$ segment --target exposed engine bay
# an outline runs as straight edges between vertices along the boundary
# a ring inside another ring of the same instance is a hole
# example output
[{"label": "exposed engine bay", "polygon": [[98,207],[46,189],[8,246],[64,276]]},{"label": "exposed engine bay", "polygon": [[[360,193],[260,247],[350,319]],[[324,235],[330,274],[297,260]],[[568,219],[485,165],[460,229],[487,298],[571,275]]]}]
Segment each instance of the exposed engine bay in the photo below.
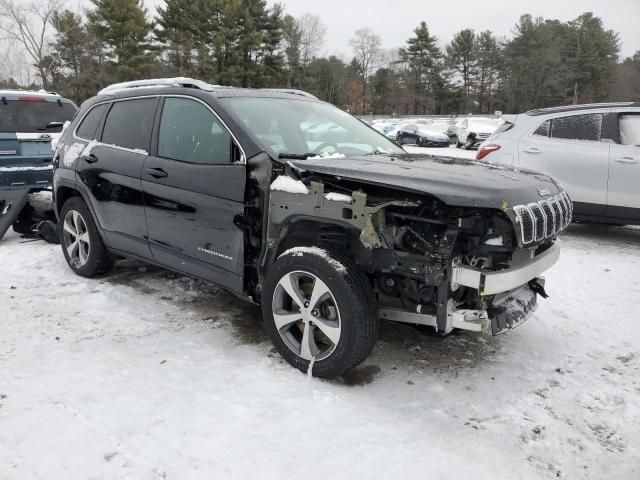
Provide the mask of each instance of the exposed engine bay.
[{"label": "exposed engine bay", "polygon": [[[369,276],[374,286],[381,318],[433,326],[439,333],[446,334],[456,327],[477,331],[491,328],[496,335],[525,321],[535,309],[538,294],[545,296],[544,282],[529,265],[535,264],[537,257],[553,246],[553,239],[524,248],[518,236],[515,216],[506,204],[504,210],[482,208],[452,207],[431,196],[399,195],[380,188],[359,186],[353,191],[347,182],[322,182],[314,180],[309,185],[309,194],[299,195],[278,191],[271,191],[269,238],[274,247],[293,235],[298,243],[305,234],[311,235],[310,241],[330,249],[347,249]],[[507,287],[493,287],[496,292],[485,290],[481,279],[486,277],[493,284],[506,278],[502,272],[510,272]],[[341,196],[327,195],[327,189]]]}]

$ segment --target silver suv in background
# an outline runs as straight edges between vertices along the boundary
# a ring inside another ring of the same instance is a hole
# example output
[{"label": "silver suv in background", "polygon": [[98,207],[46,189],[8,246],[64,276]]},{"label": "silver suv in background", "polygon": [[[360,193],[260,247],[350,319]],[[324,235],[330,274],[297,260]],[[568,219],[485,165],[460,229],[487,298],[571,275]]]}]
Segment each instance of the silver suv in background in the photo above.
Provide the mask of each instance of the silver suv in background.
[{"label": "silver suv in background", "polygon": [[517,116],[510,122],[506,123],[482,144],[477,154],[477,159],[540,171],[550,175],[562,183],[574,202],[574,219],[617,224],[640,224],[640,103],[618,103],[578,105],[533,110]]}]

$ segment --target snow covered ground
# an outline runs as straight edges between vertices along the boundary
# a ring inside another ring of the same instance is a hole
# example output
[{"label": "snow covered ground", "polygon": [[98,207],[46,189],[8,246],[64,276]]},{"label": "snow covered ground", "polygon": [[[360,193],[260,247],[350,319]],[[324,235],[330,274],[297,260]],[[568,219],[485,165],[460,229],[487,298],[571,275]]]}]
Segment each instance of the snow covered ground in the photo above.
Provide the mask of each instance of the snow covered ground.
[{"label": "snow covered ground", "polygon": [[440,148],[420,147],[409,145],[403,145],[404,150],[410,153],[426,154],[440,156],[452,156],[462,158],[475,159],[478,150],[467,150],[462,148],[458,148],[454,145],[452,145],[448,148]]},{"label": "snow covered ground", "polygon": [[65,263],[59,246],[23,241],[11,231],[0,243],[0,474],[2,480],[59,479],[119,479],[320,478],[629,479],[640,479],[640,228],[575,225],[562,237],[562,259],[547,275],[550,299],[543,302],[534,317],[517,329],[499,337],[464,332],[441,338],[397,324],[385,323],[372,357],[347,377],[333,382],[311,379],[286,365],[274,351],[260,324],[258,310],[211,286],[132,261],[119,261],[111,275],[91,281],[74,275]]}]

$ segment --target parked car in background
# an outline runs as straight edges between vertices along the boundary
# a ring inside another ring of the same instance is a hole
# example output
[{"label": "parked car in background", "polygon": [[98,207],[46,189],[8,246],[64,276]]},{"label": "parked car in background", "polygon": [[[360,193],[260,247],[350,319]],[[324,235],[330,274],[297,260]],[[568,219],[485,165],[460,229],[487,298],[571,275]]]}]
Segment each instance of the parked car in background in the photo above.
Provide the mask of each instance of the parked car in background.
[{"label": "parked car in background", "polygon": [[449,147],[449,136],[432,129],[429,125],[422,123],[412,123],[403,126],[399,129],[396,135],[396,141],[400,144],[414,144],[420,147]]},{"label": "parked car in background", "polygon": [[517,116],[494,133],[478,151],[477,158],[504,164],[529,168],[551,175],[562,183],[570,194],[575,206],[574,219],[619,224],[640,224],[640,103],[610,103],[579,105],[533,110]]},{"label": "parked car in background", "polygon": [[458,148],[463,147],[467,149],[477,148],[482,143],[504,123],[502,120],[496,119],[470,117],[470,118],[463,118],[457,128],[457,138],[456,145]]},{"label": "parked car in background", "polygon": [[65,123],[71,120],[78,109],[73,102],[52,92],[16,90],[0,90],[0,239],[11,225],[19,233],[29,233],[33,223],[28,215],[27,195],[31,192],[51,187],[52,181],[52,160],[53,154],[52,143],[60,134]]},{"label": "parked car in background", "polygon": [[[295,367],[319,377],[336,377],[363,362],[375,344],[380,319],[432,326],[443,336],[457,329],[501,333],[524,322],[536,308],[539,295],[545,297],[543,273],[558,260],[560,252],[555,240],[571,220],[571,201],[559,185],[548,176],[464,159],[407,154],[396,144],[344,111],[301,92],[221,88],[188,78],[137,81],[111,86],[83,104],[79,114],[60,139],[54,173],[54,200],[63,255],[72,271],[88,278],[108,273],[118,255],[132,257],[221,285],[240,297],[261,304],[266,329],[281,356]],[[525,207],[540,201],[543,190],[558,212],[546,230],[537,229]],[[300,127],[312,121],[317,125],[311,130]]]}]

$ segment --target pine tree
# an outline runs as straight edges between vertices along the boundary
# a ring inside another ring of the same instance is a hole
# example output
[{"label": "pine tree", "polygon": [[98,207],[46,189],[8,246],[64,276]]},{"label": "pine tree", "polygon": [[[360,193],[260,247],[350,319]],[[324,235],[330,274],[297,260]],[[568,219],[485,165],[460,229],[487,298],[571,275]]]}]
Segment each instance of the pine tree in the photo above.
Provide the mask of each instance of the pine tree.
[{"label": "pine tree", "polygon": [[152,24],[146,20],[146,10],[143,6],[142,0],[91,0],[96,8],[88,14],[89,23],[90,27],[106,48],[104,52],[106,57],[115,64],[117,80],[131,80],[144,77],[153,69],[154,54],[149,43]]},{"label": "pine tree", "polygon": [[598,101],[607,96],[608,83],[613,66],[617,59],[620,48],[618,36],[614,31],[604,29],[601,19],[595,16],[588,11],[569,23],[570,30],[567,43],[566,54],[574,71],[572,103]]},{"label": "pine tree", "polygon": [[447,57],[447,62],[454,71],[461,76],[464,90],[466,97],[470,97],[474,88],[473,81],[476,75],[476,49],[477,45],[475,32],[470,29],[465,29],[455,34],[451,43],[446,47]]},{"label": "pine tree", "polygon": [[479,112],[491,112],[493,106],[493,94],[497,86],[498,75],[502,64],[502,53],[501,48],[492,32],[490,31],[484,31],[477,35],[476,40],[476,64],[475,77],[476,92]]},{"label": "pine tree", "polygon": [[82,16],[68,10],[55,13],[52,19],[52,24],[55,30],[55,37],[52,45],[59,65],[53,85],[55,90],[78,101],[81,101],[93,95],[105,84],[110,82],[109,66],[101,62],[101,57],[98,52],[102,51],[102,47],[100,43],[88,28]]},{"label": "pine tree", "polygon": [[442,55],[436,43],[438,39],[431,35],[425,22],[422,22],[414,31],[415,36],[411,38],[407,42],[407,47],[399,50],[401,61],[407,63],[411,75],[413,79],[414,96],[414,114],[426,113],[426,105],[429,100],[428,96],[431,95],[431,101],[435,98],[434,94],[441,80],[439,77],[441,73],[441,61]]}]

